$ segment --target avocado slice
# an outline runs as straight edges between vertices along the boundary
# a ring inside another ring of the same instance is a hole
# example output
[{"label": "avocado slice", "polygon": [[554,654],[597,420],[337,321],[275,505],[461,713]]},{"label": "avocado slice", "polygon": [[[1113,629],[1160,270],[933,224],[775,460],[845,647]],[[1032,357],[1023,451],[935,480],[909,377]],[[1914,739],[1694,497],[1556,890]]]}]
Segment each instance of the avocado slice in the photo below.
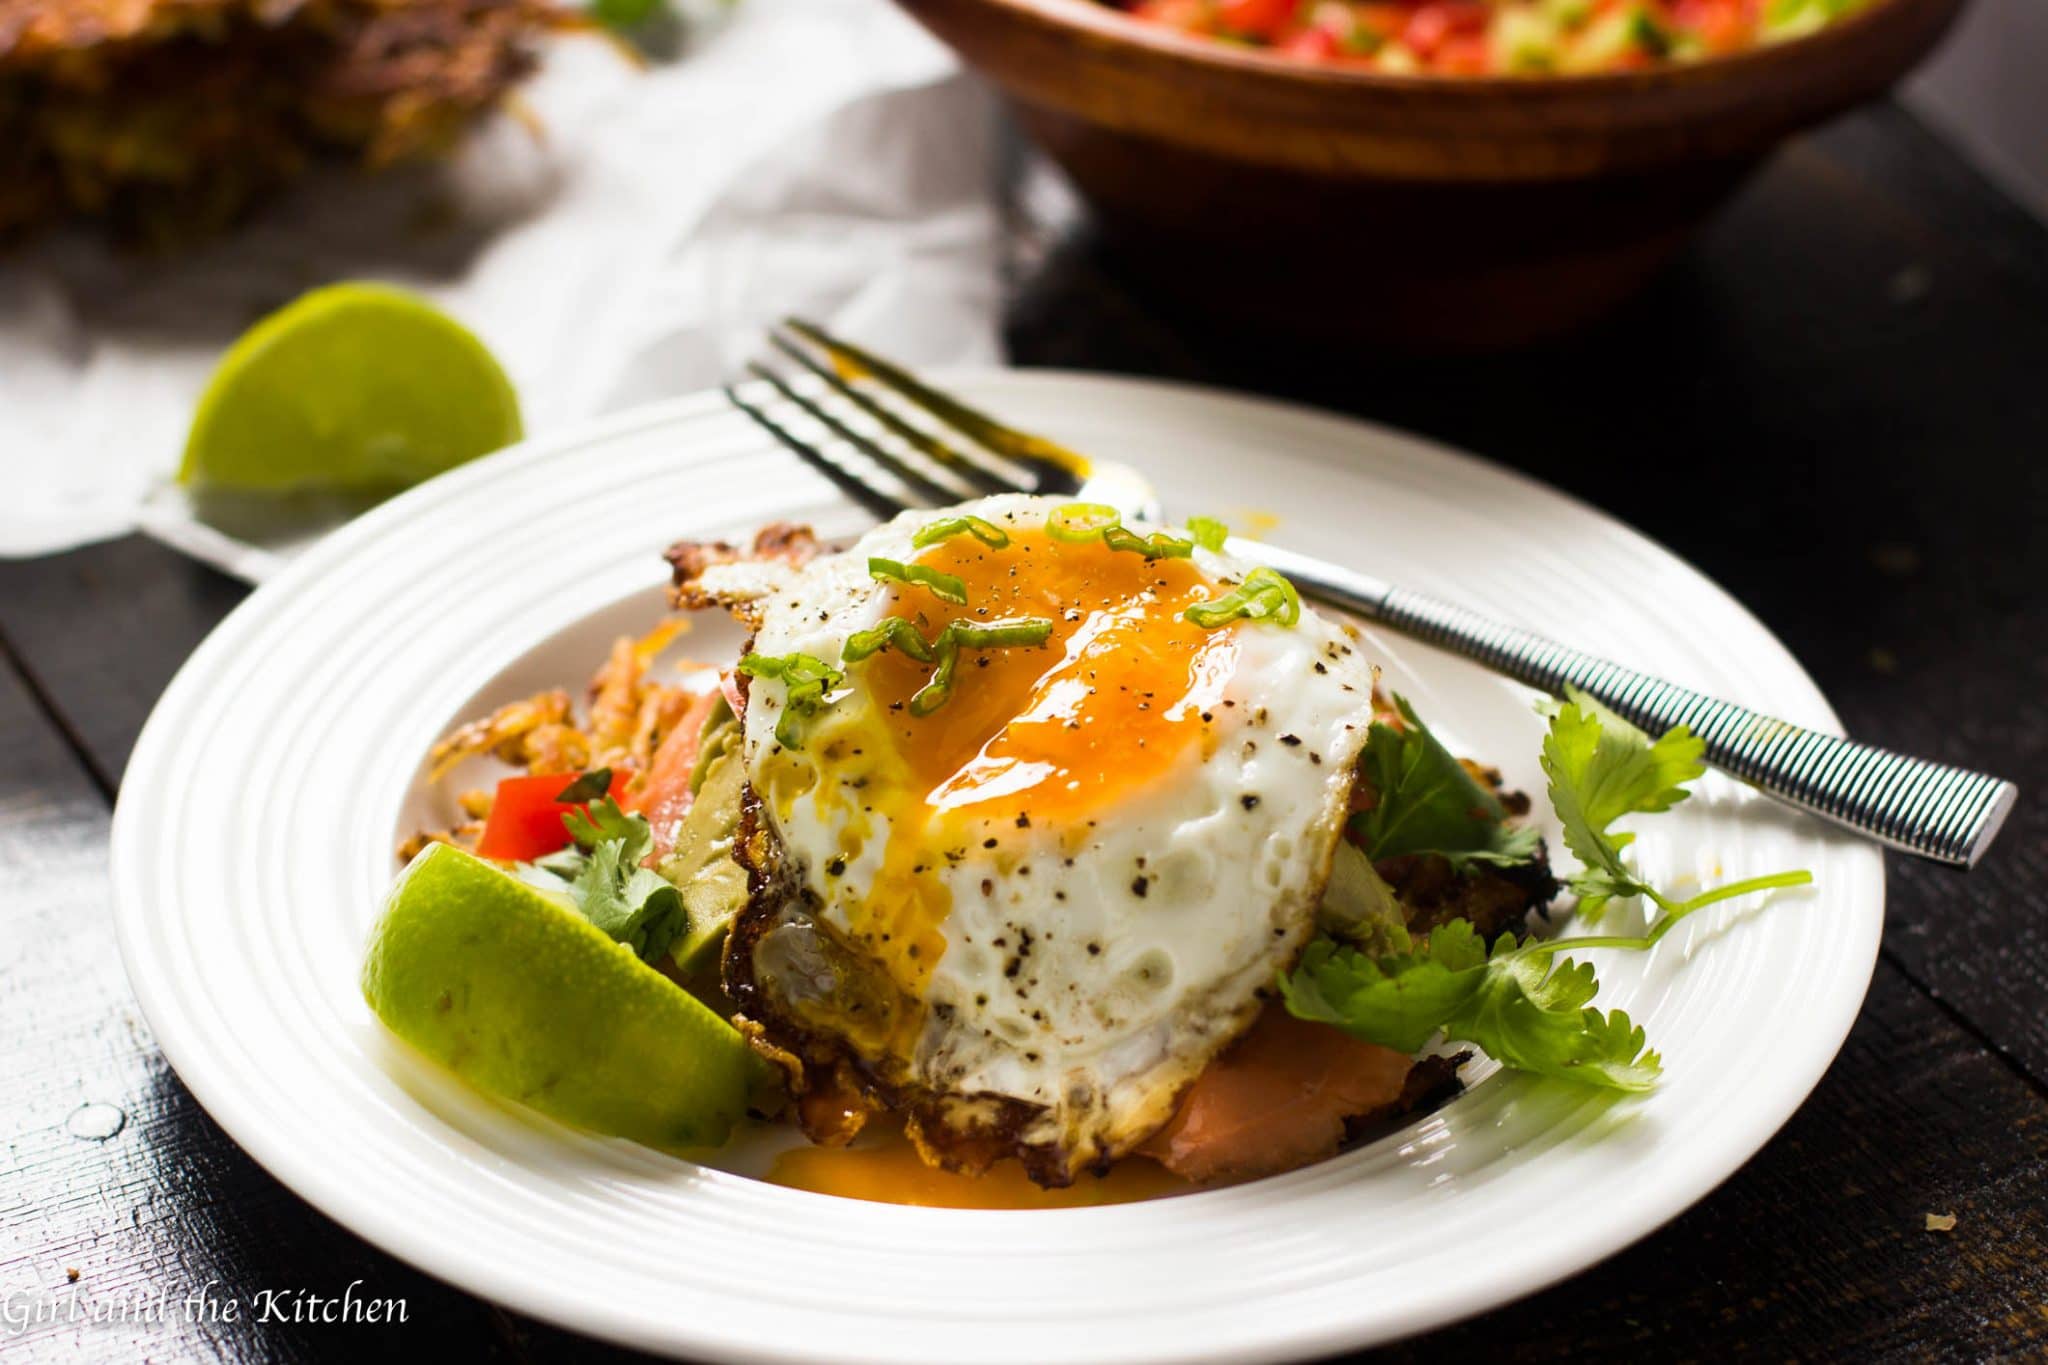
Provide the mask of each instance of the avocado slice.
[{"label": "avocado slice", "polygon": [[731,923],[748,899],[747,873],[732,857],[745,781],[741,725],[722,701],[707,720],[692,784],[696,798],[680,823],[674,847],[658,868],[662,876],[678,887],[688,916],[689,929],[670,951],[676,968],[687,975],[712,962]]}]

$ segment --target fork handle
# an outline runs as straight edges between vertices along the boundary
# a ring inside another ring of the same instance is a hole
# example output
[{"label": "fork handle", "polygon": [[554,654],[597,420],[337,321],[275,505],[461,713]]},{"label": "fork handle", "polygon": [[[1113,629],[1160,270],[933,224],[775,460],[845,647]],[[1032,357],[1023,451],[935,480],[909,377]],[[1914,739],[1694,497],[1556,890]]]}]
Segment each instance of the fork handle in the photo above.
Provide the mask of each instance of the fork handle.
[{"label": "fork handle", "polygon": [[1972,868],[1997,835],[2018,794],[2014,784],[1983,773],[1921,759],[1800,727],[1576,650],[1462,607],[1330,564],[1260,543],[1231,538],[1229,549],[1283,572],[1303,594],[1434,644],[1556,696],[1574,687],[1652,734],[1682,723],[1705,742],[1706,758],[1715,766],[1783,802],[1896,849],[1952,866]]}]

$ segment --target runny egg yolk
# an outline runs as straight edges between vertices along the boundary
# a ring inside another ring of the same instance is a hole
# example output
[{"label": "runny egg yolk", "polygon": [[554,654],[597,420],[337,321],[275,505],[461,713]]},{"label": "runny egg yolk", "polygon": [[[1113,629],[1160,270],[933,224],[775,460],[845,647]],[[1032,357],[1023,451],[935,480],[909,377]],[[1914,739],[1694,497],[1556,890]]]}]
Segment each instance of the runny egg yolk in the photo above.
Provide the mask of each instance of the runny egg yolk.
[{"label": "runny egg yolk", "polygon": [[926,549],[917,562],[963,581],[967,604],[952,605],[918,584],[897,587],[890,610],[933,640],[954,619],[980,624],[1020,617],[1050,618],[1053,630],[1046,644],[961,651],[949,699],[927,716],[912,715],[909,700],[930,680],[932,668],[892,649],[861,664],[898,756],[928,810],[992,820],[1076,825],[1158,781],[1194,746],[1210,744],[1211,726],[1238,661],[1233,630],[1206,630],[1181,616],[1186,606],[1225,593],[1188,559],[1151,559],[1094,542],[1064,544],[1036,530],[1016,532],[1000,550],[963,535]]}]

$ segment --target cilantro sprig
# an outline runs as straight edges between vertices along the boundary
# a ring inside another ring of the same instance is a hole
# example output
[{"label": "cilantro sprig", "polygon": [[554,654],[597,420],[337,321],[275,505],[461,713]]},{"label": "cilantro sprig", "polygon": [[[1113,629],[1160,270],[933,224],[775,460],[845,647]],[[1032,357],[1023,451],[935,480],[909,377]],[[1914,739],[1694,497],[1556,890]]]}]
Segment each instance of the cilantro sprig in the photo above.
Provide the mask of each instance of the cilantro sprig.
[{"label": "cilantro sprig", "polygon": [[1354,1035],[1403,1052],[1417,1052],[1440,1030],[1449,1040],[1476,1043],[1503,1066],[1628,1091],[1651,1089],[1661,1068],[1659,1055],[1647,1048],[1644,1033],[1621,1009],[1604,1014],[1589,1006],[1599,987],[1591,964],[1552,958],[1558,946],[1502,935],[1490,952],[1467,921],[1456,920],[1437,927],[1424,945],[1376,958],[1325,939],[1311,945],[1298,969],[1281,983],[1286,1007],[1298,1017],[1333,1024]]},{"label": "cilantro sprig", "polygon": [[1657,919],[1640,935],[1592,935],[1545,941],[1504,933],[1488,948],[1467,922],[1442,924],[1420,945],[1397,932],[1392,952],[1372,953],[1324,939],[1312,944],[1297,969],[1280,982],[1286,1006],[1296,1017],[1333,1024],[1360,1038],[1405,1052],[1417,1051],[1436,1035],[1477,1045],[1506,1067],[1624,1091],[1648,1090],[1661,1072],[1661,1059],[1625,1012],[1592,1007],[1599,986],[1593,967],[1566,954],[1594,949],[1647,950],[1698,909],[1737,897],[1813,881],[1805,870],[1747,878],[1679,901],[1646,882],[1623,856],[1634,836],[1610,828],[1621,816],[1668,810],[1687,796],[1683,785],[1703,772],[1700,742],[1680,726],[1655,741],[1576,696],[1553,709],[1541,759],[1569,846],[1585,866],[1568,885],[1597,909],[1618,896],[1643,896],[1658,908]]},{"label": "cilantro sprig", "polygon": [[[609,796],[600,796],[585,807],[564,812],[563,823],[573,842],[569,847],[525,865],[521,875],[536,887],[567,898],[573,908],[615,941],[628,945],[642,960],[653,964],[665,956],[688,929],[688,916],[679,889],[642,863],[653,846],[652,826],[641,814],[624,812]],[[565,790],[563,800],[601,774],[600,793],[609,779],[608,770],[585,775]]]},{"label": "cilantro sprig", "polygon": [[1554,707],[1544,749],[1544,768],[1550,779],[1549,796],[1562,824],[1565,843],[1584,866],[1568,883],[1578,898],[1578,914],[1589,923],[1595,922],[1612,899],[1648,895],[1667,911],[1674,907],[1631,870],[1622,854],[1636,835],[1610,829],[1615,820],[1628,813],[1665,811],[1690,797],[1684,785],[1704,773],[1704,742],[1680,725],[1652,743],[1639,731],[1582,697]]}]

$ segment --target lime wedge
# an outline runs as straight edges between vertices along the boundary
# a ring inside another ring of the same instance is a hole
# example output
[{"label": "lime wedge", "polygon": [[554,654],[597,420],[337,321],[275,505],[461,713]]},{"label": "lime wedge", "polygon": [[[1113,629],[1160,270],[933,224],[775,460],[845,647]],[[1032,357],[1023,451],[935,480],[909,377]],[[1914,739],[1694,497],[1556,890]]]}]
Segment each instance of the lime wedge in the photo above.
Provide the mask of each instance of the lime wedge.
[{"label": "lime wedge", "polygon": [[392,493],[520,438],[522,431],[516,394],[498,362],[473,334],[427,302],[400,289],[346,282],[313,291],[257,323],[232,346],[211,377],[188,436],[178,481],[197,488],[266,494],[318,490]]},{"label": "lime wedge", "polygon": [[445,844],[423,850],[399,876],[371,938],[361,980],[364,997],[391,1032],[479,1089],[524,1104],[571,1125],[672,1152],[722,1143],[768,1071],[727,1021],[571,910],[499,868]]}]

